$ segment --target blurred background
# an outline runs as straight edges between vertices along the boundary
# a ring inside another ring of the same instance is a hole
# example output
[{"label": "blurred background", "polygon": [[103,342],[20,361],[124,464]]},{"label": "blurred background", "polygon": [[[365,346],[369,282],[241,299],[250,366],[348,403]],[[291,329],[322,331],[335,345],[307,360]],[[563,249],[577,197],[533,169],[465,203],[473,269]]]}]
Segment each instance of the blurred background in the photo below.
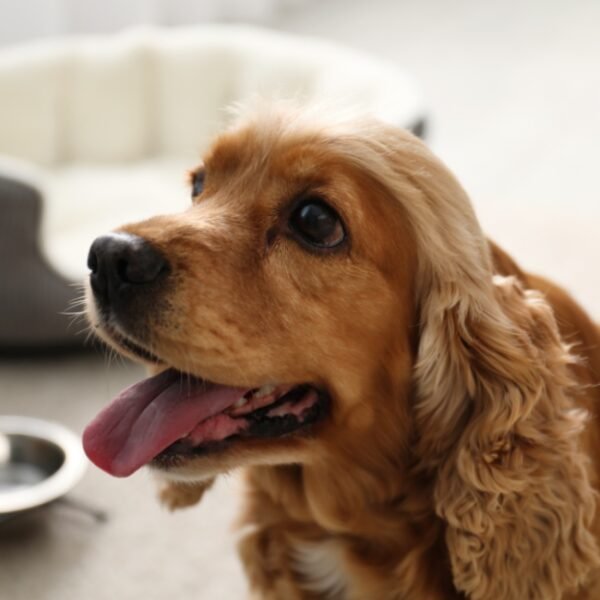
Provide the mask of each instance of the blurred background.
[{"label": "blurred background", "polygon": [[[182,134],[176,119],[164,118],[151,143],[170,153],[137,161],[135,136],[128,151],[121,140],[112,147],[101,112],[89,92],[128,62],[152,27],[160,27],[161,64],[175,86],[194,77],[194,60],[179,55],[192,35],[189,26],[242,23],[278,31],[281,45],[294,33],[290,59],[272,62],[270,54],[230,75],[250,89],[249,71],[260,91],[277,88],[323,90],[351,101],[360,99],[375,112],[417,130],[456,174],[470,195],[486,231],[526,268],[548,275],[568,288],[594,317],[600,318],[600,180],[598,176],[600,148],[600,3],[595,0],[507,0],[503,3],[472,0],[252,0],[0,0],[0,312],[0,414],[18,414],[60,421],[77,433],[119,390],[144,375],[140,368],[81,345],[67,316],[45,315],[52,302],[65,306],[76,293],[70,285],[85,273],[85,249],[94,228],[104,226],[105,202],[129,214],[119,193],[132,189],[131,211],[139,210],[141,201],[134,191],[150,184],[178,208],[189,200],[182,175],[198,155],[194,146],[178,147]],[[91,467],[69,498],[108,515],[104,523],[63,503],[0,524],[0,595],[15,599],[187,598],[228,599],[242,597],[246,587],[234,552],[235,534],[231,527],[241,489],[236,477],[223,478],[197,509],[170,516],[155,503],[153,482],[145,472],[119,482]],[[220,124],[220,102],[232,94],[211,98],[213,113],[197,126],[198,149]],[[40,111],[69,101],[65,123],[41,118]],[[96,69],[92,87],[88,87],[87,66]],[[158,186],[150,176],[158,169],[165,177]],[[68,85],[48,73],[69,73]],[[132,130],[129,114],[114,117]],[[328,40],[325,56],[318,45],[314,37]],[[124,69],[115,81],[129,81],[131,73]],[[137,175],[122,181],[134,161]],[[160,96],[165,104],[178,101],[178,95]],[[197,108],[193,105],[170,109],[175,114]],[[91,34],[102,36],[102,47],[91,41]],[[198,101],[207,109],[206,88]],[[211,70],[210,59],[197,67]],[[356,67],[343,69],[346,58]],[[220,85],[230,86],[227,72]],[[395,99],[390,107],[381,98]]]}]

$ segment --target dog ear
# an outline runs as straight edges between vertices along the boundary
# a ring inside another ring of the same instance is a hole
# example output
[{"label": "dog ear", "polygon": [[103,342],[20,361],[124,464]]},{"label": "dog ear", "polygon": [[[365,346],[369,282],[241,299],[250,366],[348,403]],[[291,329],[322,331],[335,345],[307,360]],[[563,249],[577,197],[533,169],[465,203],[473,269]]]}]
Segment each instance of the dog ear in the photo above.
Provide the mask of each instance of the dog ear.
[{"label": "dog ear", "polygon": [[590,529],[595,510],[596,497],[587,477],[587,459],[578,444],[587,414],[574,406],[575,389],[568,370],[573,358],[561,340],[550,305],[536,292],[523,290],[515,279],[496,276],[486,295],[481,285],[479,298],[466,297],[450,286],[431,287],[422,309],[422,327],[416,376],[418,396],[417,416],[423,465],[435,475],[434,509],[447,525],[446,539],[455,586],[473,600],[559,599],[567,591],[577,588],[598,563],[598,549]]},{"label": "dog ear", "polygon": [[413,232],[418,260],[415,287],[419,319],[417,362],[414,370],[416,443],[414,447],[422,468],[433,481],[435,511],[446,522],[446,538],[455,587],[472,600],[550,600],[562,598],[565,591],[577,587],[600,561],[595,539],[590,530],[595,511],[596,497],[587,476],[588,460],[579,445],[587,414],[575,406],[576,391],[568,368],[573,359],[562,341],[550,306],[538,293],[523,290],[514,278],[493,277],[490,249],[465,191],[449,170],[415,137],[388,126],[371,124],[358,136],[346,139],[345,157],[367,172],[400,207]]}]

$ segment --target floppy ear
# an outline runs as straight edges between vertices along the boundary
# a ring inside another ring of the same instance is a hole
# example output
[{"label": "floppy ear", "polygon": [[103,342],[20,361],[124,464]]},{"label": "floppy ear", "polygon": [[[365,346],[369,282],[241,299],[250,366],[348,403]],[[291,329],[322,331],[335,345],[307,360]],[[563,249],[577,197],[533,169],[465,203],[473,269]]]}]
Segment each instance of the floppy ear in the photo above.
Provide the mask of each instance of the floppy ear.
[{"label": "floppy ear", "polygon": [[573,359],[562,342],[550,306],[535,292],[523,290],[513,278],[493,277],[489,248],[467,195],[451,172],[415,137],[393,128],[370,123],[361,135],[346,139],[345,157],[371,175],[402,208],[402,216],[412,225],[418,258],[416,288],[420,320],[417,363],[414,372],[416,399],[414,409],[418,440],[414,448],[421,466],[434,481],[435,512],[446,522],[446,540],[456,588],[472,600],[559,600],[567,590],[577,587],[600,562],[597,546],[590,530],[595,511],[596,497],[587,477],[587,459],[579,444],[587,414],[575,407],[575,390],[568,368]]},{"label": "floppy ear", "polygon": [[422,328],[416,377],[419,397],[417,411],[424,466],[435,473],[435,511],[447,524],[446,538],[455,586],[473,600],[558,599],[582,583],[592,568],[598,565],[598,549],[590,531],[596,499],[587,477],[587,460],[578,443],[587,415],[574,406],[575,391],[568,368],[573,359],[560,337],[550,305],[536,292],[523,290],[515,279],[495,276],[491,286],[480,286],[476,297],[446,283],[430,286],[422,310]]}]

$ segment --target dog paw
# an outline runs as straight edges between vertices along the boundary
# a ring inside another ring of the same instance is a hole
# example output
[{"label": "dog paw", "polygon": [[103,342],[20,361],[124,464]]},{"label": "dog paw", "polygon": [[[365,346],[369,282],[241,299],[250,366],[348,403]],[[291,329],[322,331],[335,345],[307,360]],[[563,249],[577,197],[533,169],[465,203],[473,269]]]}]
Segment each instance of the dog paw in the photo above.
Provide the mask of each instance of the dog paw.
[{"label": "dog paw", "polygon": [[163,483],[159,490],[159,502],[169,510],[173,511],[192,506],[198,503],[201,499],[206,490],[210,488],[214,480],[212,479],[205,482],[193,483],[169,482]]}]

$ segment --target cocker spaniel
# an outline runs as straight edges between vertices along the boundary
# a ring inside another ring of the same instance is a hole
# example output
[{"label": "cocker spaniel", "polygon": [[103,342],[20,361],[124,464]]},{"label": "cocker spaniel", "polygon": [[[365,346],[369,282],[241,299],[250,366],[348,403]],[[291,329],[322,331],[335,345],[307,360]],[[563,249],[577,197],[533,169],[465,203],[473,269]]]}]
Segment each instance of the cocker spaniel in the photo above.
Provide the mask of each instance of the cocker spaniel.
[{"label": "cocker spaniel", "polygon": [[99,336],[122,353],[149,365],[155,375],[126,389],[86,429],[83,445],[92,461],[112,475],[127,476],[147,464],[165,480],[160,497],[171,509],[195,504],[218,474],[244,466],[248,490],[244,520],[250,531],[240,542],[240,552],[254,597],[264,600],[529,600],[600,599],[597,495],[599,461],[600,329],[560,287],[525,271],[484,235],[464,190],[445,166],[414,135],[371,119],[328,120],[307,112],[272,107],[252,113],[218,138],[191,177],[192,203],[188,210],[125,226],[93,242],[89,256],[88,317]]}]

